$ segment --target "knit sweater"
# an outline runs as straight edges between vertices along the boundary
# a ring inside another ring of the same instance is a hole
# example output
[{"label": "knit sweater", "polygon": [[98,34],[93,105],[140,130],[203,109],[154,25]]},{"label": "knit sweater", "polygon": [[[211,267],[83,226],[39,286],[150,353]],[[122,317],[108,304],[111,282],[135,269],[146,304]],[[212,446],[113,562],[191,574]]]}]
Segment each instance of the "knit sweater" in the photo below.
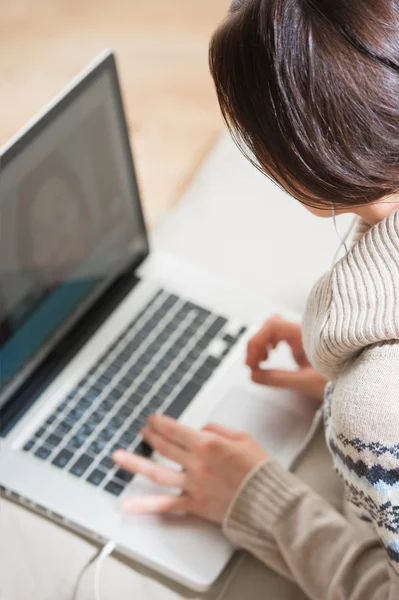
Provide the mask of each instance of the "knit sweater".
[{"label": "knit sweater", "polygon": [[317,282],[309,298],[303,322],[303,336],[306,353],[313,367],[329,379],[323,406],[326,440],[335,467],[344,484],[346,495],[344,514],[339,513],[292,473],[283,469],[275,459],[266,460],[248,476],[234,497],[224,521],[224,531],[237,547],[245,548],[280,574],[295,581],[311,600],[399,600],[399,211],[363,233],[349,251],[331,270]]}]

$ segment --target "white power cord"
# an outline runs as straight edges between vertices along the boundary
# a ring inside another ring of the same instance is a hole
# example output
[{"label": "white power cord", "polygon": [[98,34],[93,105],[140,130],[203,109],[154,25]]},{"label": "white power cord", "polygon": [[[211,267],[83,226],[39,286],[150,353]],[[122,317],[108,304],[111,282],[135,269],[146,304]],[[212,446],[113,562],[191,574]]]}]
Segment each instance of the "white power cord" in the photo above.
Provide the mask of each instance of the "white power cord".
[{"label": "white power cord", "polygon": [[[116,547],[116,543],[111,540],[102,547],[85,565],[79,573],[71,599],[72,600],[77,600],[77,596],[82,578],[90,566],[97,561],[94,577],[94,600],[101,600],[100,587],[100,579],[105,560],[110,556]],[[242,553],[233,569],[232,570],[215,600],[221,600],[233,581],[244,561],[246,554]]]},{"label": "white power cord", "polygon": [[115,542],[111,540],[104,546],[100,554],[96,565],[94,577],[94,600],[101,600],[100,593],[100,579],[101,573],[105,560],[111,555],[114,550],[116,546]]},{"label": "white power cord", "polygon": [[110,556],[116,547],[116,543],[114,541],[110,541],[104,545],[84,566],[80,572],[77,579],[72,595],[71,600],[77,600],[77,596],[82,578],[90,566],[97,561],[94,577],[94,600],[101,600],[100,591],[100,581],[101,571],[105,562],[106,558]]}]

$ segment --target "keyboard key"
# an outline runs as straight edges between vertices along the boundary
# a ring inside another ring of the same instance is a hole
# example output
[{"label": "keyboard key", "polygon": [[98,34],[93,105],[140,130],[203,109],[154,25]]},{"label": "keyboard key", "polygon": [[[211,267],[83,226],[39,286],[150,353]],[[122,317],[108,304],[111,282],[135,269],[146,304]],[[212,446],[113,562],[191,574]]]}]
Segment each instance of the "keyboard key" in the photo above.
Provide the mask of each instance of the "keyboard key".
[{"label": "keyboard key", "polygon": [[170,308],[171,307],[179,300],[178,296],[174,294],[168,294],[168,296],[164,302],[162,306]]},{"label": "keyboard key", "polygon": [[118,412],[118,416],[119,415],[125,419],[129,416],[131,415],[133,408],[131,404],[132,403],[127,403],[125,404],[119,408]]},{"label": "keyboard key", "polygon": [[132,379],[134,379],[142,373],[141,369],[136,366],[138,365],[134,365],[129,369],[128,374]]},{"label": "keyboard key", "polygon": [[102,482],[106,475],[104,472],[98,469],[95,469],[90,475],[87,479],[87,481],[96,486],[97,486]]},{"label": "keyboard key", "polygon": [[103,458],[100,463],[101,466],[108,470],[114,467],[115,465],[111,457],[109,456],[107,456]]},{"label": "keyboard key", "polygon": [[94,440],[96,441],[92,442],[88,448],[88,452],[89,452],[95,456],[103,451],[104,448],[106,443],[102,440]]},{"label": "keyboard key", "polygon": [[114,477],[119,479],[127,483],[128,483],[133,479],[134,475],[128,471],[127,471],[123,469],[119,469],[115,474]]},{"label": "keyboard key", "polygon": [[103,375],[99,377],[96,383],[96,388],[101,387],[99,388],[103,388],[107,386],[111,380],[111,377],[110,377],[104,373]]},{"label": "keyboard key", "polygon": [[115,374],[119,372],[120,368],[117,364],[113,363],[111,365],[110,364],[104,374],[105,375],[110,378],[110,381],[115,375]]},{"label": "keyboard key", "polygon": [[214,338],[221,330],[227,322],[226,318],[218,317],[211,325],[207,330],[206,333],[206,337],[210,338]]},{"label": "keyboard key", "polygon": [[46,431],[44,427],[40,427],[35,433],[35,437],[37,438],[42,437],[42,436],[45,432]]},{"label": "keyboard key", "polygon": [[104,417],[104,413],[100,411],[94,411],[96,412],[92,413],[89,420],[93,423],[97,425],[103,421]]},{"label": "keyboard key", "polygon": [[221,361],[220,359],[210,355],[211,356],[208,356],[204,363],[204,367],[209,369],[209,370],[213,371],[220,365]]},{"label": "keyboard key", "polygon": [[122,449],[126,449],[127,446],[118,442],[119,443],[114,443],[108,450],[108,451],[111,457],[117,450]]},{"label": "keyboard key", "polygon": [[137,394],[143,397],[149,392],[151,388],[148,384],[142,383],[137,389]]},{"label": "keyboard key", "polygon": [[181,351],[181,347],[178,345],[173,345],[168,351],[168,356],[173,360],[179,355]]},{"label": "keyboard key", "polygon": [[23,446],[23,450],[26,451],[30,451],[35,444],[35,440],[31,439]]},{"label": "keyboard key", "polygon": [[198,346],[196,347],[195,347],[187,354],[186,359],[193,363],[203,354],[203,349]]},{"label": "keyboard key", "polygon": [[151,414],[152,415],[154,411],[153,410],[151,404],[150,404],[145,407],[142,410],[139,416],[141,421],[142,420],[147,421],[147,420]]},{"label": "keyboard key", "polygon": [[137,431],[133,430],[134,431],[128,431],[123,434],[116,443],[120,443],[122,447],[126,447],[132,444],[136,438],[139,432],[137,429]]},{"label": "keyboard key", "polygon": [[184,305],[184,309],[188,310],[189,311],[195,311],[197,314],[199,316],[205,320],[207,318],[211,315],[211,312],[198,306],[191,302],[186,302]]},{"label": "keyboard key", "polygon": [[231,335],[229,334],[227,334],[223,336],[223,340],[227,342],[230,345],[232,345],[236,343],[237,339]]},{"label": "keyboard key", "polygon": [[91,435],[92,434],[96,427],[94,423],[85,422],[78,430],[78,435],[87,437]]},{"label": "keyboard key", "polygon": [[97,411],[102,413],[105,414],[109,412],[109,411],[112,407],[114,403],[114,401],[107,398],[108,399],[104,399],[99,405],[97,409]]},{"label": "keyboard key", "polygon": [[110,441],[114,434],[115,433],[107,428],[104,428],[104,429],[100,431],[98,435],[98,439],[101,439],[106,441]]},{"label": "keyboard key", "polygon": [[47,444],[50,446],[54,447],[58,446],[61,441],[61,438],[58,436],[54,434],[52,434],[48,436],[46,440],[46,444]]},{"label": "keyboard key", "polygon": [[76,435],[78,436],[74,436],[70,439],[68,443],[70,446],[75,448],[78,449],[84,444],[85,440],[86,439],[82,436]]},{"label": "keyboard key", "polygon": [[121,426],[125,421],[125,419],[119,415],[117,413],[109,422],[109,424],[112,428],[119,429]]},{"label": "keyboard key", "polygon": [[81,410],[83,413],[90,405],[90,401],[86,398],[81,398],[77,404],[76,407],[76,409]]},{"label": "keyboard key", "polygon": [[54,465],[60,468],[64,468],[71,459],[73,456],[72,452],[69,451],[65,449],[58,454],[52,462]]},{"label": "keyboard key", "polygon": [[36,450],[35,455],[36,456],[42,459],[46,459],[51,453],[51,451],[50,449],[43,446]]},{"label": "keyboard key", "polygon": [[55,430],[56,434],[60,435],[62,437],[68,433],[72,429],[72,425],[67,422],[63,421],[62,422],[58,424]]},{"label": "keyboard key", "polygon": [[195,382],[190,380],[186,385],[172,402],[169,407],[164,411],[166,415],[176,419],[182,414],[189,404],[193,399],[201,388],[202,387]]},{"label": "keyboard key", "polygon": [[103,392],[103,388],[96,382],[84,393],[84,397],[91,403],[96,400],[99,395]]},{"label": "keyboard key", "polygon": [[181,382],[182,378],[182,376],[177,372],[173,372],[170,376],[168,380],[168,383],[174,387],[175,387]]},{"label": "keyboard key", "polygon": [[124,394],[126,390],[123,386],[116,386],[109,390],[107,394],[107,399],[102,402],[100,406],[102,410],[106,410],[107,411],[111,409],[114,405],[116,401],[120,399]]},{"label": "keyboard key", "polygon": [[110,481],[105,487],[104,489],[108,492],[116,496],[118,496],[122,493],[124,489],[124,485],[121,485],[121,484],[114,481]]},{"label": "keyboard key", "polygon": [[88,377],[90,377],[95,373],[97,369],[97,365],[94,365],[88,372]]},{"label": "keyboard key", "polygon": [[213,369],[207,368],[208,367],[204,364],[195,372],[194,377],[195,380],[198,380],[199,383],[204,383],[210,378],[213,373]]},{"label": "keyboard key", "polygon": [[82,476],[85,471],[86,471],[93,461],[94,459],[91,457],[85,454],[83,454],[75,463],[70,470],[70,472],[78,477]]},{"label": "keyboard key", "polygon": [[66,421],[69,425],[74,426],[76,422],[80,420],[80,419],[83,415],[83,412],[75,409],[71,411],[65,416],[65,423]]},{"label": "keyboard key", "polygon": [[154,449],[145,442],[143,440],[137,447],[134,451],[134,452],[140,456],[147,458],[151,457]]},{"label": "keyboard key", "polygon": [[134,379],[133,377],[126,375],[119,380],[118,387],[120,389],[127,389],[131,386]]}]

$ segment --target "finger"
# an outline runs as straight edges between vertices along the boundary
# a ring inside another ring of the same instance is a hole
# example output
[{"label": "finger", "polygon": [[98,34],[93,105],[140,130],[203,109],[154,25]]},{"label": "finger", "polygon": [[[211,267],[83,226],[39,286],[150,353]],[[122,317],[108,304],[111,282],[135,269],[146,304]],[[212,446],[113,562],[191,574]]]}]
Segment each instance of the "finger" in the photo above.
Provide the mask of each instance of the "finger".
[{"label": "finger", "polygon": [[264,344],[253,338],[248,342],[247,348],[246,361],[246,365],[251,368],[255,368],[262,362],[266,361],[268,358],[268,348],[266,344]]},{"label": "finger", "polygon": [[256,369],[262,361],[268,359],[268,348],[275,348],[279,342],[284,341],[288,343],[292,349],[294,353],[303,351],[302,344],[302,339],[300,327],[296,323],[288,321],[278,316],[274,316],[266,322],[263,328],[248,342],[247,363],[250,368]]},{"label": "finger", "polygon": [[160,514],[170,512],[188,511],[189,501],[187,495],[175,496],[165,495],[163,496],[155,496],[131,498],[126,498],[121,501],[121,507],[123,511],[132,514]]},{"label": "finger", "polygon": [[155,482],[156,483],[170,487],[184,489],[187,479],[185,474],[168,468],[134,454],[121,450],[119,450],[113,454],[113,459],[116,464],[125,469],[136,474],[140,474]]},{"label": "finger", "polygon": [[242,432],[228,428],[224,426],[215,423],[211,423],[206,425],[203,429],[203,431],[216,434],[230,440],[237,440],[242,438]]},{"label": "finger", "polygon": [[297,390],[299,390],[303,387],[304,383],[303,373],[300,371],[272,370],[254,370],[252,373],[252,380],[256,383],[278,388],[287,388]]},{"label": "finger", "polygon": [[192,451],[201,440],[201,433],[193,429],[183,425],[177,421],[169,417],[162,415],[153,415],[148,419],[147,427],[153,432],[159,435],[167,440],[184,449]]},{"label": "finger", "polygon": [[185,467],[187,467],[192,455],[175,444],[151,430],[149,427],[145,427],[141,432],[146,442],[161,455]]},{"label": "finger", "polygon": [[249,340],[247,348],[247,357],[246,364],[251,368],[256,368],[260,362],[267,360],[269,347],[275,348],[279,340],[278,339],[275,334],[276,330],[281,326],[282,318],[277,315],[269,319],[265,324],[262,329]]},{"label": "finger", "polygon": [[292,389],[302,394],[312,397],[322,395],[325,384],[325,379],[311,368],[295,371],[273,370],[261,370],[252,372],[252,380],[256,383],[278,388]]}]

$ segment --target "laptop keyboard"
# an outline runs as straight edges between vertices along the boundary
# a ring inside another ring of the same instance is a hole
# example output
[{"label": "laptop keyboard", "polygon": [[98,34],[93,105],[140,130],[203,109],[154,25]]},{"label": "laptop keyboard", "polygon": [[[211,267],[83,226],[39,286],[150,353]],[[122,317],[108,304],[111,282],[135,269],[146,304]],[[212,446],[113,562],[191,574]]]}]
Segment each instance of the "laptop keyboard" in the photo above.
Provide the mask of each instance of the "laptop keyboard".
[{"label": "laptop keyboard", "polygon": [[140,431],[151,414],[159,413],[178,418],[205,384],[245,331],[245,327],[231,329],[226,319],[164,290],[159,290],[145,307],[134,319],[67,396],[60,403],[23,447],[24,451],[98,487],[118,497],[134,475],[115,466],[111,458],[114,451],[123,447],[147,458],[153,451],[142,439]]}]

